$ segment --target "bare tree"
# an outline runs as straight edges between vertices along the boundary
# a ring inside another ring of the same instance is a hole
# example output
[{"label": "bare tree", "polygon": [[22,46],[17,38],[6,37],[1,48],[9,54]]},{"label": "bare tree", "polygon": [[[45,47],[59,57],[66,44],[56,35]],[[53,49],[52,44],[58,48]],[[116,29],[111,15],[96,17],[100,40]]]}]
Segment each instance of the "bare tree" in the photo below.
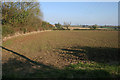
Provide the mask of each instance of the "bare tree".
[{"label": "bare tree", "polygon": [[64,28],[65,26],[67,30],[68,30],[71,24],[71,21],[70,23],[64,22]]}]

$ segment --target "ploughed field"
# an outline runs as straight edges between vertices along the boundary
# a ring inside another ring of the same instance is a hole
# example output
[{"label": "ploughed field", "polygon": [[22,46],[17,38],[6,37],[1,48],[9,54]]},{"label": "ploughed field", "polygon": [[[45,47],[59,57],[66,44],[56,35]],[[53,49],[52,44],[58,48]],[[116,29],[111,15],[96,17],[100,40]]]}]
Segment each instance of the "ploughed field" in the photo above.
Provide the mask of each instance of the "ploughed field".
[{"label": "ploughed field", "polygon": [[86,30],[76,31],[72,30],[68,31],[66,30],[64,31],[54,31],[37,33],[28,35],[15,37],[4,42],[3,41],[2,52],[2,56],[3,74],[3,78],[31,78],[59,78],[79,78],[108,77],[117,77],[120,75],[119,71],[120,67],[119,65],[120,60],[118,56],[118,32],[116,31],[108,31]]}]

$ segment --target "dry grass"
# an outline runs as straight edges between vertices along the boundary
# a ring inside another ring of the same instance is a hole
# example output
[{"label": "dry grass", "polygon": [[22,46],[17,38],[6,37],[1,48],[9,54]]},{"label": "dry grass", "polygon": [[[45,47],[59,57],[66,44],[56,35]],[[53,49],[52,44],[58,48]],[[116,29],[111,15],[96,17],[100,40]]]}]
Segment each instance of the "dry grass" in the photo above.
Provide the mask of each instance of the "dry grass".
[{"label": "dry grass", "polygon": [[[91,28],[87,28],[77,27],[69,27],[70,30],[77,29],[89,29]],[[66,29],[66,27],[62,27],[65,29]]]}]

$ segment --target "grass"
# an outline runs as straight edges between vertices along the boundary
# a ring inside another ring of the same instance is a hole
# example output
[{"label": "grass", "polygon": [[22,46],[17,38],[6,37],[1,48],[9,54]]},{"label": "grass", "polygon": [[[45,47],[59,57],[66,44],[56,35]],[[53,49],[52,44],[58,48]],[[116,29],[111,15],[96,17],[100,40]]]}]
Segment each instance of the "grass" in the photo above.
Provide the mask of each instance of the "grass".
[{"label": "grass", "polygon": [[[67,67],[67,69],[73,69],[73,70],[86,70],[86,73],[85,74],[87,76],[91,77],[92,76],[92,77],[110,77],[110,75],[117,76],[117,75],[120,75],[118,72],[118,69],[120,69],[120,67],[118,68],[118,66],[117,65],[107,65],[107,64],[103,64],[103,63],[96,63],[96,62],[81,62],[75,65],[71,65],[70,67]],[[93,73],[91,74],[88,72],[93,71]],[[101,70],[101,72],[99,72]],[[103,73],[102,71],[104,71]],[[106,72],[105,72],[106,71]],[[105,72],[105,73],[104,72]],[[96,74],[97,73],[97,74]],[[106,73],[107,73],[107,74]],[[109,73],[109,74],[108,74]],[[84,76],[84,75],[83,76]]]},{"label": "grass", "polygon": [[[116,31],[99,31],[95,30],[85,31],[87,30],[78,31],[72,30],[74,31],[57,31],[45,32],[28,35],[16,37],[3,42],[3,47],[7,48],[8,49],[3,49],[3,59],[2,57],[3,65],[3,78],[31,78],[61,78],[59,77],[66,78],[101,78],[99,77],[112,78],[118,77],[120,76],[119,71],[120,66],[119,65],[120,60],[118,56],[118,32]],[[16,53],[18,54],[16,56],[15,52]]]}]

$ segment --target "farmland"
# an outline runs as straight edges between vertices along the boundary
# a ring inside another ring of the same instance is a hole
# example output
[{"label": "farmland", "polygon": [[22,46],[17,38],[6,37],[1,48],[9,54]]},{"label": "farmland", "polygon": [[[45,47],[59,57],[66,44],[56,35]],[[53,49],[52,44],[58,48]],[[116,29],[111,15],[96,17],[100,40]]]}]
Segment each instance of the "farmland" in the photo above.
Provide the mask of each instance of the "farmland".
[{"label": "farmland", "polygon": [[63,77],[61,78],[73,78],[100,77],[117,77],[120,75],[118,70],[120,69],[119,63],[120,59],[118,57],[118,32],[116,31],[108,31],[88,30],[65,30],[63,31],[54,31],[38,33],[22,36],[18,36],[10,39],[4,42],[2,47],[3,49],[2,55],[3,73],[3,78],[31,78],[48,78],[52,77],[57,78]]}]

